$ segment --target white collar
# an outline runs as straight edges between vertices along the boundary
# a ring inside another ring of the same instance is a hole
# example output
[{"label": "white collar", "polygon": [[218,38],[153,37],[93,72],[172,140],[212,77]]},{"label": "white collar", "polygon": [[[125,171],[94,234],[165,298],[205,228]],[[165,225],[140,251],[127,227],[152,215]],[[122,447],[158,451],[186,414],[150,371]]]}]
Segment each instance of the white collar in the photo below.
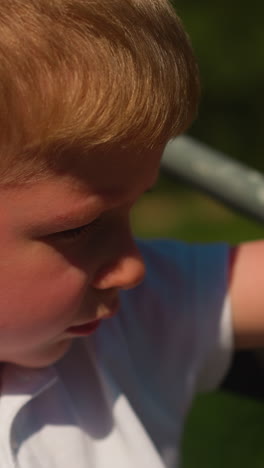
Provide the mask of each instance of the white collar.
[{"label": "white collar", "polygon": [[19,366],[12,364],[6,364],[3,369],[2,380],[2,391],[0,399],[0,419],[2,423],[0,426],[0,440],[8,439],[11,432],[12,426],[16,416],[21,409],[31,400],[48,388],[57,382],[58,378],[57,372],[54,366],[38,369],[33,369]]}]

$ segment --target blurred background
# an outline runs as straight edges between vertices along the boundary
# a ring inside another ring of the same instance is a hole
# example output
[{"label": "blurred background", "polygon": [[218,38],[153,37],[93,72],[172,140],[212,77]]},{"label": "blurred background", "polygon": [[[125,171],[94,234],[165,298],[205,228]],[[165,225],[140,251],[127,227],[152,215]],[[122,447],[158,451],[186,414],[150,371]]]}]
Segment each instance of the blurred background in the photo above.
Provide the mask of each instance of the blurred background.
[{"label": "blurred background", "polygon": [[[264,173],[263,141],[264,103],[264,4],[259,0],[247,2],[224,0],[175,0],[174,4],[191,38],[200,68],[202,87],[202,97],[199,115],[189,132],[189,135]],[[264,468],[264,459],[263,433],[264,429],[264,407],[263,402],[247,397],[240,397],[224,391],[198,397],[188,420],[183,443],[184,451],[183,468]],[[234,244],[242,241],[264,238],[264,226],[233,212],[219,203],[180,182],[173,181],[162,175],[156,189],[144,196],[135,209],[133,215],[134,232],[137,236],[151,238],[159,237],[201,242],[227,241]]]}]

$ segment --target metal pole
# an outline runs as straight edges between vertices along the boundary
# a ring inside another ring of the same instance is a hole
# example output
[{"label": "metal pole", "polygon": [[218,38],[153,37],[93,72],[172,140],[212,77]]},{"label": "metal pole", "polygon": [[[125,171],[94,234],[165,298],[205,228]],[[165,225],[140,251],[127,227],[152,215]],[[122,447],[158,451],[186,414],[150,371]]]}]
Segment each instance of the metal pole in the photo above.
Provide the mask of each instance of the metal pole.
[{"label": "metal pole", "polygon": [[235,161],[225,155],[194,139],[186,135],[178,137],[169,142],[165,149],[161,165],[162,170],[170,175],[180,179],[215,198],[231,208],[259,222],[264,222],[264,176],[260,173],[243,164]]}]

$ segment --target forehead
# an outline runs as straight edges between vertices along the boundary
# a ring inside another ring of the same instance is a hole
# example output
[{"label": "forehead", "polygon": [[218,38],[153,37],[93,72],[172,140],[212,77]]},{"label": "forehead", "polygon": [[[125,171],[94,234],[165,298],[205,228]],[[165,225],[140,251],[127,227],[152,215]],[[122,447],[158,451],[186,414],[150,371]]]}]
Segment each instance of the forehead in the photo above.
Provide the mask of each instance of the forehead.
[{"label": "forehead", "polygon": [[163,147],[158,149],[142,151],[138,151],[130,149],[125,150],[97,151],[88,155],[75,157],[71,154],[68,154],[62,167],[62,172],[67,176],[69,181],[79,189],[89,190],[98,189],[108,191],[115,190],[115,188],[124,189],[140,186],[141,183],[148,183],[153,184],[158,172]]},{"label": "forehead", "polygon": [[88,221],[88,216],[96,216],[99,211],[105,208],[109,208],[129,202],[133,202],[135,198],[154,184],[157,178],[162,150],[156,150],[139,154],[133,151],[114,152],[105,154],[99,152],[86,158],[76,158],[68,159],[65,165],[61,165],[61,169],[57,171],[47,180],[30,185],[0,192],[0,204],[5,209],[0,211],[0,216],[3,220],[4,213],[11,224],[19,226],[33,226],[43,221],[43,225],[48,224],[54,219],[59,220],[61,229],[65,218],[65,230],[69,227],[67,223],[70,218],[81,224]]}]

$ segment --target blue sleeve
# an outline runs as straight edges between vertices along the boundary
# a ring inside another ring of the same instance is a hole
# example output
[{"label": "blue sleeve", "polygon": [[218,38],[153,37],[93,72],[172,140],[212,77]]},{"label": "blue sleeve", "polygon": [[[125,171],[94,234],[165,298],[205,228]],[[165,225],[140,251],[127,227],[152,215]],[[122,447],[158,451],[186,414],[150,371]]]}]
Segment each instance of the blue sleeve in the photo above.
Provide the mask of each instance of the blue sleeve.
[{"label": "blue sleeve", "polygon": [[181,241],[140,241],[138,245],[146,263],[147,273],[144,282],[135,289],[122,293],[123,312],[121,319],[131,353],[142,373],[142,378],[146,380],[151,379],[157,390],[164,394],[168,401],[175,399],[175,393],[184,392],[188,396],[199,390],[208,390],[216,387],[221,381],[227,371],[232,351],[232,331],[228,298],[227,272],[229,247],[225,244],[188,244]]}]

